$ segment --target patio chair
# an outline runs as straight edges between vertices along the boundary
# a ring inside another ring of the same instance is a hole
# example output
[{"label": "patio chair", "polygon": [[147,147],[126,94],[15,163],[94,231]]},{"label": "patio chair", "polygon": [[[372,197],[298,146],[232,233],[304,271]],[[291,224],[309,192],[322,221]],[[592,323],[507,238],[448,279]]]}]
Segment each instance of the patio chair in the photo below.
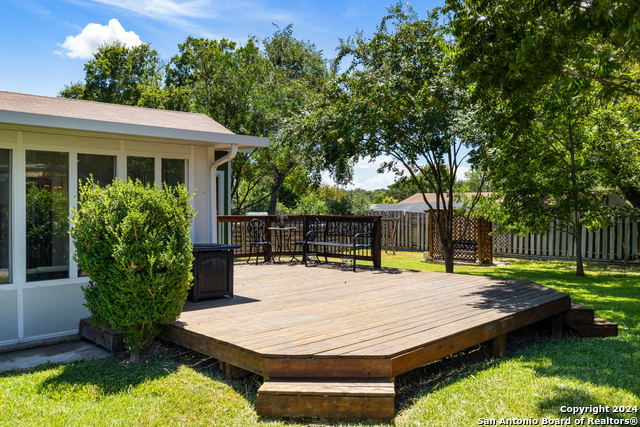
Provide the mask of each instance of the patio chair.
[{"label": "patio chair", "polygon": [[247,235],[249,239],[249,257],[246,263],[250,262],[253,247],[257,248],[256,249],[256,265],[258,262],[260,247],[262,247],[264,257],[266,263],[266,245],[271,249],[271,242],[265,240],[266,224],[262,221],[255,218],[248,222],[246,227]]},{"label": "patio chair", "polygon": [[303,240],[296,241],[294,245],[294,249],[295,251],[299,245],[303,253],[302,260],[305,266],[307,265],[306,252],[308,248],[307,243],[316,241],[317,235],[323,231],[323,225],[320,219],[316,218],[309,221],[307,227],[307,231],[306,235]]}]

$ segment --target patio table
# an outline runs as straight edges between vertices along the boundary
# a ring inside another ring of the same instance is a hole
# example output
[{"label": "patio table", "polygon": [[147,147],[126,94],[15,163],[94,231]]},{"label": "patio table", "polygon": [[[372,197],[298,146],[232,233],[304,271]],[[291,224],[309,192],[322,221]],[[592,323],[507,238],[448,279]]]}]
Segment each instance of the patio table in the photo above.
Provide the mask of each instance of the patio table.
[{"label": "patio table", "polygon": [[285,249],[290,253],[292,258],[291,261],[298,261],[291,249],[291,231],[299,229],[296,227],[290,226],[288,227],[268,227],[269,230],[275,231],[276,243],[274,250],[274,255],[273,259],[274,263],[277,257],[279,261]]}]

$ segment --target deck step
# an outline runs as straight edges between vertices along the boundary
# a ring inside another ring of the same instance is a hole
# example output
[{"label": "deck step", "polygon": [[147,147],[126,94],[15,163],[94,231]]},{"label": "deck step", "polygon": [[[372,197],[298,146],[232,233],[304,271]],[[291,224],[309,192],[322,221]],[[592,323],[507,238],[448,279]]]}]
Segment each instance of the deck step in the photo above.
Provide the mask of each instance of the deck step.
[{"label": "deck step", "polygon": [[572,302],[570,310],[564,312],[564,323],[568,325],[590,325],[594,320],[594,311],[592,308]]},{"label": "deck step", "polygon": [[314,381],[304,380],[285,380],[271,379],[265,381],[258,391],[256,409],[259,416],[272,417],[310,417],[333,418],[359,418],[390,419],[394,418],[394,401],[395,395],[394,382],[387,380],[318,380]]},{"label": "deck step", "polygon": [[598,337],[602,338],[607,337],[613,337],[618,335],[618,325],[608,320],[597,317],[596,316],[591,324],[568,324],[571,328],[584,337]]}]

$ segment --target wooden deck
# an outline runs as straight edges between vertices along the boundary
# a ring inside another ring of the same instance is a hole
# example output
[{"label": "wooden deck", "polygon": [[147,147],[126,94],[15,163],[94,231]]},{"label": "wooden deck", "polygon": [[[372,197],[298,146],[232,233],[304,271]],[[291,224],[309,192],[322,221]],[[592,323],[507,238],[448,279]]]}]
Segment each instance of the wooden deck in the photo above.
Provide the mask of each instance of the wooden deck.
[{"label": "wooden deck", "polygon": [[[356,382],[390,380],[398,375],[477,344],[494,338],[495,355],[503,354],[506,333],[543,319],[558,315],[571,307],[570,296],[528,281],[423,272],[358,269],[356,273],[332,267],[308,267],[284,264],[256,265],[235,265],[235,297],[186,304],[181,317],[163,330],[161,337],[219,359],[231,365],[263,376],[274,381],[342,381],[346,378]],[[380,411],[367,411],[368,400],[358,403],[365,408],[351,416],[379,415]],[[274,387],[265,383],[265,399],[273,399]],[[274,414],[300,416],[298,409],[291,411],[283,410]],[[273,411],[262,410],[258,393],[258,413],[274,415]],[[324,413],[307,412],[316,417]]]}]

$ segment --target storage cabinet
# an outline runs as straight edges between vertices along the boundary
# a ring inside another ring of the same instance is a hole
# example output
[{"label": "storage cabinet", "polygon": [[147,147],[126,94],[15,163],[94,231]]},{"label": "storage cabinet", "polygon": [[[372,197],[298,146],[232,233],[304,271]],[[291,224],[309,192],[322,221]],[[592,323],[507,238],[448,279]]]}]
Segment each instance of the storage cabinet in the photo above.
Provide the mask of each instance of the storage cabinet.
[{"label": "storage cabinet", "polygon": [[214,297],[226,296],[233,297],[233,250],[240,247],[236,245],[214,244],[195,244],[193,248],[194,262],[193,267],[194,283],[189,292],[188,298],[195,303],[200,299]]}]

